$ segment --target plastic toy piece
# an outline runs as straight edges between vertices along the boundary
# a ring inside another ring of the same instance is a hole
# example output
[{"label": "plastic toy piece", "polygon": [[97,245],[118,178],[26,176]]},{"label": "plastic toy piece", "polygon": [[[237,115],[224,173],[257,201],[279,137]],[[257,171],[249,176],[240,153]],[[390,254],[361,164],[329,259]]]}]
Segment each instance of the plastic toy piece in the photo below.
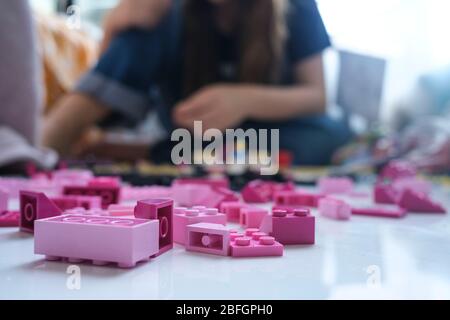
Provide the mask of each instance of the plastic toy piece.
[{"label": "plastic toy piece", "polygon": [[215,224],[226,225],[227,219],[225,214],[221,213],[215,208],[207,208],[203,206],[196,206],[191,209],[183,208],[175,208],[173,218],[174,242],[184,245],[186,240],[187,226],[190,225],[200,223],[208,223]]},{"label": "plastic toy piece", "polygon": [[296,209],[292,214],[284,210],[274,210],[272,215],[266,216],[261,224],[260,231],[268,234],[276,238],[277,241],[285,245],[304,244],[315,244],[315,217],[311,215],[309,209],[304,208],[302,209]]},{"label": "plastic toy piece", "polygon": [[66,257],[70,263],[78,263],[89,259],[96,265],[104,265],[108,263],[117,263],[119,267],[126,268],[134,267],[137,262],[146,260],[158,252],[159,221],[139,219],[86,216],[80,215],[64,215],[35,221],[35,254],[45,255],[47,260],[59,260]]},{"label": "plastic toy piece", "polygon": [[138,202],[134,210],[134,214],[136,218],[151,219],[155,219],[159,220],[159,250],[156,256],[158,256],[173,248],[174,235],[173,214],[173,200],[169,199],[150,199],[148,200],[143,200]]},{"label": "plastic toy piece", "polygon": [[361,215],[378,217],[397,218],[401,218],[405,216],[407,212],[406,210],[397,206],[372,206],[374,207],[358,208],[352,208],[352,214],[355,215]]},{"label": "plastic toy piece", "polygon": [[401,178],[411,177],[415,177],[417,174],[416,168],[410,163],[406,161],[396,160],[395,161],[391,161],[387,166],[385,166],[380,175],[380,178],[385,179],[395,180]]},{"label": "plastic toy piece", "polygon": [[446,209],[438,203],[431,200],[429,196],[424,193],[417,192],[412,190],[406,189],[403,193],[399,201],[399,206],[411,212],[422,213],[446,213]]},{"label": "plastic toy piece", "polygon": [[295,185],[289,182],[285,183],[278,183],[259,180],[255,180],[250,182],[245,186],[241,192],[243,198],[245,202],[252,203],[264,203],[272,201],[273,197],[276,192],[287,191],[295,191]]},{"label": "plastic toy piece", "polygon": [[374,188],[374,202],[378,204],[396,204],[398,200],[399,195],[397,191],[391,186],[393,185],[382,183],[377,183]]},{"label": "plastic toy piece", "polygon": [[304,191],[297,191],[299,192],[291,191],[283,191],[281,192],[277,192],[274,197],[274,202],[275,200],[276,205],[302,206],[313,207],[317,207],[320,199],[322,199],[325,195],[321,194]]},{"label": "plastic toy piece", "polygon": [[284,249],[283,245],[276,241],[274,237],[267,236],[266,234],[258,232],[253,232],[247,236],[230,235],[230,255],[233,257],[259,257],[278,256],[282,256]]},{"label": "plastic toy piece", "polygon": [[8,200],[9,196],[7,191],[2,188],[0,188],[0,214],[6,212],[8,209]]},{"label": "plastic toy piece", "polygon": [[203,185],[208,186],[212,188],[224,188],[228,189],[230,188],[230,184],[228,179],[226,178],[180,178],[175,180],[174,181],[172,185],[172,186],[177,185]]},{"label": "plastic toy piece", "polygon": [[35,220],[47,218],[61,215],[62,211],[43,193],[27,191],[20,191],[20,229],[21,231],[33,233]]},{"label": "plastic toy piece", "polygon": [[226,215],[228,223],[229,222],[233,222],[237,223],[240,222],[240,215],[241,209],[242,209],[247,206],[245,203],[233,201],[234,202],[223,202],[220,206],[220,212],[222,212]]},{"label": "plastic toy piece", "polygon": [[432,189],[432,184],[429,182],[425,180],[420,179],[416,177],[409,177],[405,178],[399,178],[392,182],[392,188],[398,192],[400,194],[404,192],[404,190],[409,189],[418,192],[428,194],[430,194]]},{"label": "plastic toy piece", "polygon": [[125,187],[122,187],[121,192],[121,201],[136,201],[153,198],[171,198],[171,188],[167,187],[159,186],[152,186],[134,187],[129,186]]},{"label": "plastic toy piece", "polygon": [[236,202],[240,200],[238,196],[235,193],[229,189],[225,188],[219,188],[214,187],[210,191],[206,196],[204,201],[203,201],[201,205],[203,205],[209,208],[215,208],[219,209],[222,203],[229,202]]},{"label": "plastic toy piece", "polygon": [[110,214],[112,216],[133,216],[134,214],[135,206],[133,205],[127,205],[113,204],[109,206],[107,210]]},{"label": "plastic toy piece", "polygon": [[96,209],[101,208],[101,198],[96,196],[62,196],[60,197],[53,197],[49,199],[54,202],[53,203],[63,211],[69,210],[70,209],[77,208],[81,207],[87,209]]},{"label": "plastic toy piece", "polygon": [[240,225],[246,228],[260,228],[261,224],[263,220],[269,213],[267,210],[260,208],[256,207],[252,207],[246,206],[248,207],[243,207],[240,211],[240,217],[239,221]]},{"label": "plastic toy piece", "polygon": [[350,219],[352,210],[350,205],[345,202],[345,201],[329,197],[327,197],[320,200],[318,209],[321,215],[325,216],[329,218],[340,220],[346,220]]},{"label": "plastic toy piece", "polygon": [[324,177],[319,180],[318,184],[318,188],[320,192],[327,195],[334,194],[342,194],[351,193],[354,189],[354,185],[353,181],[349,178],[345,177]]},{"label": "plastic toy piece", "polygon": [[192,207],[193,206],[200,205],[204,202],[205,196],[211,192],[211,188],[206,185],[196,185],[180,184],[176,184],[172,186],[172,197],[176,203],[180,206]]},{"label": "plastic toy piece", "polygon": [[0,213],[0,227],[18,227],[20,222],[20,212],[16,211],[2,211],[4,212]]},{"label": "plastic toy piece", "polygon": [[107,176],[103,176],[101,177],[95,177],[89,180],[88,182],[88,186],[95,187],[120,187],[121,183],[121,181],[119,177]]},{"label": "plastic toy piece", "polygon": [[65,186],[63,190],[63,194],[66,195],[92,196],[97,196],[101,197],[102,207],[104,210],[111,204],[117,204],[119,200],[120,189],[118,186],[110,185],[99,185],[94,182],[94,185],[86,186]]},{"label": "plastic toy piece", "polygon": [[191,251],[224,256],[229,256],[229,237],[230,231],[224,226],[220,224],[199,223],[197,224],[188,225],[186,232],[187,237],[185,242],[187,251]]}]

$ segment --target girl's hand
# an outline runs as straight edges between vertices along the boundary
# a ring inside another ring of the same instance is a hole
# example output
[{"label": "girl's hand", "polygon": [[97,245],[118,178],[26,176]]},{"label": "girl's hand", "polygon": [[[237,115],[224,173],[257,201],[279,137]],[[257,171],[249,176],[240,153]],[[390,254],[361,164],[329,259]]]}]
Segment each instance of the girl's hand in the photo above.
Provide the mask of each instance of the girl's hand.
[{"label": "girl's hand", "polygon": [[249,109],[253,106],[250,100],[252,96],[250,89],[242,85],[213,85],[200,90],[189,98],[176,106],[173,114],[174,122],[181,127],[193,130],[194,126],[194,121],[202,121],[203,129],[206,130],[211,128],[215,128],[221,130],[230,129],[234,128],[245,120],[248,116]]},{"label": "girl's hand", "polygon": [[118,5],[107,14],[104,21],[104,37],[101,46],[101,52],[105,51],[116,34],[126,29],[134,27],[148,29],[156,26],[171,6],[171,0],[121,0]]}]

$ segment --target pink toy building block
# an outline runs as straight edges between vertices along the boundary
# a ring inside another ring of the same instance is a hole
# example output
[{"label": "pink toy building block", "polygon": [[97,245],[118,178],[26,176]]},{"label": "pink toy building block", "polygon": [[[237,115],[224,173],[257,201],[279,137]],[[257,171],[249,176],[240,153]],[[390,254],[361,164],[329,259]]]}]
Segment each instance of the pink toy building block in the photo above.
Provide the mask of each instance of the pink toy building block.
[{"label": "pink toy building block", "polygon": [[317,207],[319,200],[323,198],[326,195],[305,191],[282,191],[275,194],[274,198],[276,205],[300,206]]},{"label": "pink toy building block", "polygon": [[446,209],[438,203],[433,201],[427,194],[418,192],[412,190],[406,189],[403,193],[399,201],[399,206],[411,212],[426,213],[446,213]]},{"label": "pink toy building block", "polygon": [[89,180],[88,182],[88,186],[99,187],[103,186],[108,187],[120,187],[121,183],[121,181],[119,177],[107,176],[103,176],[101,177],[95,177]]},{"label": "pink toy building block", "polygon": [[159,220],[159,250],[156,256],[158,256],[172,249],[173,247],[174,236],[173,207],[173,200],[169,199],[150,199],[146,200],[142,200],[138,202],[134,210],[134,214],[136,218],[151,219],[155,219]]},{"label": "pink toy building block", "polygon": [[234,234],[230,234],[230,255],[233,257],[257,257],[278,256],[282,256],[284,248],[283,245],[276,241],[274,237],[271,237],[264,233],[260,232],[253,231],[251,232],[246,232],[245,236],[240,235],[236,233]]},{"label": "pink toy building block", "polygon": [[196,185],[180,184],[176,184],[172,186],[172,197],[177,204],[178,205],[183,206],[190,207],[202,204],[204,199],[205,199],[205,195],[209,195],[211,188],[206,185]]},{"label": "pink toy building block", "polygon": [[272,215],[269,215],[264,218],[261,224],[260,231],[268,234],[274,237],[281,243],[285,245],[300,244],[315,244],[315,217],[311,215],[309,209],[304,208],[302,209],[297,209],[292,213],[282,210],[277,210],[273,211]]},{"label": "pink toy building block", "polygon": [[319,180],[318,185],[319,192],[327,195],[332,194],[343,194],[352,192],[354,188],[354,183],[350,178],[344,177],[324,177]]},{"label": "pink toy building block", "polygon": [[334,219],[341,220],[346,220],[350,219],[351,215],[351,206],[344,201],[330,197],[327,197],[320,200],[318,209],[321,215]]},{"label": "pink toy building block", "polygon": [[391,184],[381,183],[377,183],[374,188],[374,202],[378,204],[394,204],[398,201],[399,193],[393,188]]},{"label": "pink toy building block", "polygon": [[2,211],[4,212],[0,213],[0,227],[18,227],[20,222],[20,212],[16,211]]},{"label": "pink toy building block", "polygon": [[7,211],[8,209],[8,200],[9,196],[7,191],[2,188],[0,188],[0,214]]},{"label": "pink toy building block", "polygon": [[63,211],[75,208],[81,207],[87,209],[94,209],[101,208],[101,198],[96,196],[61,196],[59,197],[53,197],[49,199],[54,202],[53,203]]},{"label": "pink toy building block", "polygon": [[187,251],[191,251],[224,256],[229,256],[229,239],[230,231],[224,226],[220,224],[202,223],[187,225],[186,233],[187,237],[185,243]]},{"label": "pink toy building block", "polygon": [[213,187],[208,194],[206,194],[204,201],[202,201],[201,205],[203,205],[209,208],[215,208],[219,209],[222,203],[229,202],[236,202],[240,200],[238,196],[232,191],[230,189],[224,188]]},{"label": "pink toy building block", "polygon": [[408,177],[404,178],[399,178],[393,181],[392,184],[392,188],[398,192],[400,195],[404,190],[409,189],[417,192],[429,194],[430,193],[432,188],[432,184],[426,180],[420,179],[416,177]]},{"label": "pink toy building block", "polygon": [[295,191],[295,186],[292,182],[282,183],[278,183],[259,180],[255,180],[250,182],[245,186],[241,192],[243,198],[245,202],[252,203],[264,203],[272,201],[273,197],[276,192],[287,191]]},{"label": "pink toy building block", "polygon": [[35,220],[47,218],[61,215],[62,211],[50,200],[47,197],[44,193],[35,192],[27,191],[21,191],[20,194],[20,230],[33,233]]},{"label": "pink toy building block", "polygon": [[110,212],[106,210],[104,210],[97,208],[91,209],[87,209],[80,207],[79,208],[75,208],[67,210],[62,213],[62,215],[69,215],[74,214],[78,215],[91,216],[111,216]]},{"label": "pink toy building block", "polygon": [[375,205],[375,206],[360,208],[352,208],[352,214],[355,215],[360,215],[380,217],[395,218],[400,218],[405,216],[407,212],[406,210],[401,208],[397,206],[391,206],[387,205],[379,206]]},{"label": "pink toy building block", "polygon": [[173,221],[174,235],[174,242],[181,244],[185,244],[186,238],[187,226],[190,225],[200,223],[208,223],[226,225],[227,219],[225,214],[221,213],[215,208],[207,208],[202,206],[198,206],[191,209],[183,208],[175,208],[174,211]]},{"label": "pink toy building block", "polygon": [[36,221],[35,230],[35,254],[45,255],[47,260],[59,260],[66,257],[70,263],[78,263],[89,259],[96,265],[104,265],[108,263],[117,263],[120,267],[127,268],[134,267],[137,262],[146,260],[158,252],[158,236],[159,224],[158,220],[150,220],[126,218],[101,217],[77,215],[66,215]]},{"label": "pink toy building block", "polygon": [[65,186],[63,190],[63,195],[91,196],[97,196],[101,197],[102,204],[102,208],[106,209],[110,204],[117,204],[119,200],[120,193],[120,189],[118,186],[110,185],[98,185],[94,183],[94,185],[82,186]]},{"label": "pink toy building block", "polygon": [[266,210],[258,207],[246,206],[247,207],[243,207],[240,211],[240,217],[239,221],[240,225],[245,227],[246,228],[260,228],[263,219],[270,213]]},{"label": "pink toy building block", "polygon": [[134,214],[135,206],[133,205],[127,205],[113,204],[109,206],[107,210],[110,214],[112,216],[133,216]]},{"label": "pink toy building block", "polygon": [[220,212],[224,213],[226,215],[228,223],[229,222],[233,222],[238,223],[240,220],[240,215],[241,209],[242,209],[247,206],[246,204],[241,202],[234,201],[232,202],[223,202],[220,206]]},{"label": "pink toy building block", "polygon": [[205,185],[214,188],[225,188],[229,189],[229,181],[227,178],[223,177],[218,177],[220,178],[181,178],[174,180],[172,186],[175,185]]},{"label": "pink toy building block", "polygon": [[121,201],[137,201],[146,199],[157,198],[171,198],[172,196],[171,192],[171,188],[162,186],[148,186],[138,187],[128,186],[124,186],[121,190]]},{"label": "pink toy building block", "polygon": [[395,180],[399,178],[412,177],[416,177],[417,173],[415,166],[408,162],[407,161],[395,160],[396,161],[391,161],[382,171],[380,175],[380,178],[385,179]]}]

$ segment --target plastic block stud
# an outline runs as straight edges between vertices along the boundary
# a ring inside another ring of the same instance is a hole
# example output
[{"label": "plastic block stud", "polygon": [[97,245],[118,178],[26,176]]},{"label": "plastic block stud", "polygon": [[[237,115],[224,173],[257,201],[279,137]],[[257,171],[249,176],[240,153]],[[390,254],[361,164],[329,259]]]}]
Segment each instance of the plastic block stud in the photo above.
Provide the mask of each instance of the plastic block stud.
[{"label": "plastic block stud", "polygon": [[175,208],[174,211],[173,221],[174,235],[174,242],[184,245],[186,240],[187,226],[190,225],[200,223],[207,223],[225,225],[227,221],[225,214],[219,213],[218,209],[214,208],[207,208],[203,206],[196,206],[191,209],[183,208]]},{"label": "plastic block stud", "polygon": [[66,257],[69,263],[79,263],[89,259],[96,265],[104,265],[108,263],[117,263],[119,267],[128,268],[134,267],[137,262],[147,260],[158,252],[159,221],[129,218],[95,217],[91,217],[80,215],[66,215],[47,219],[37,220],[35,226],[35,254],[45,255],[47,260],[59,260]]},{"label": "plastic block stud", "polygon": [[169,250],[173,248],[174,231],[173,218],[173,200],[169,199],[151,199],[147,200],[138,201],[134,211],[135,218],[150,219],[155,219],[159,220],[159,251],[157,255],[158,256]]},{"label": "plastic block stud", "polygon": [[253,207],[249,206],[247,207],[243,207],[240,211],[240,225],[246,228],[259,228],[263,220],[269,213],[267,210],[257,207]]},{"label": "plastic block stud", "polygon": [[2,211],[4,212],[0,213],[0,227],[18,227],[20,222],[20,212],[16,211]]},{"label": "plastic block stud", "polygon": [[293,213],[290,213],[284,210],[274,210],[272,215],[266,216],[261,224],[260,231],[268,234],[276,238],[281,243],[285,245],[295,245],[293,244],[301,245],[310,245],[315,243],[315,217],[311,215],[309,209],[303,208],[305,209],[295,209]]},{"label": "plastic block stud", "polygon": [[237,234],[230,235],[230,253],[232,257],[259,257],[278,256],[282,256],[284,248],[283,245],[276,241],[274,237],[268,236],[267,234],[259,232],[253,232],[249,233],[247,231],[245,237]]},{"label": "plastic block stud", "polygon": [[411,212],[422,213],[446,213],[446,209],[439,203],[435,202],[426,194],[407,189],[403,193],[399,201],[399,206]]},{"label": "plastic block stud", "polygon": [[225,256],[229,256],[229,237],[230,231],[224,226],[220,224],[198,223],[198,224],[187,225],[187,236],[185,244],[187,251],[191,251],[204,253]]},{"label": "plastic block stud", "polygon": [[104,185],[96,181],[93,185],[83,186],[65,186],[63,190],[63,194],[66,195],[89,196],[97,196],[101,197],[102,208],[105,209],[111,204],[117,204],[119,200],[120,192],[120,188],[115,185]]},{"label": "plastic block stud", "polygon": [[27,191],[20,191],[20,230],[26,232],[34,233],[34,226],[35,220],[47,218],[61,215],[62,211],[43,193]]},{"label": "plastic block stud", "polygon": [[319,200],[319,206],[318,211],[319,209],[320,214],[326,217],[339,220],[346,220],[350,219],[351,215],[351,206],[344,201],[339,199],[336,199],[331,197],[327,197]]}]

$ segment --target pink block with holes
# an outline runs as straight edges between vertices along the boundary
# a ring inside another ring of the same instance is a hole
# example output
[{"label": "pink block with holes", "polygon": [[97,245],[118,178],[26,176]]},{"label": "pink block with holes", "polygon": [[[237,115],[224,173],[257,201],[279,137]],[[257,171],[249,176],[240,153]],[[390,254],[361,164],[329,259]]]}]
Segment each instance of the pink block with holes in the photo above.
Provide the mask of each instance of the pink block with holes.
[{"label": "pink block with holes", "polygon": [[375,205],[375,206],[366,207],[362,208],[352,208],[352,214],[355,215],[359,215],[379,217],[394,218],[400,218],[405,216],[407,212],[406,210],[397,206],[391,206],[387,205],[379,206]]},{"label": "pink block with holes", "polygon": [[318,185],[319,192],[327,195],[330,194],[344,194],[352,192],[354,189],[354,185],[353,181],[349,178],[345,177],[324,177],[319,180]]},{"label": "pink block with holes", "polygon": [[187,225],[190,225],[200,223],[208,223],[226,225],[227,221],[226,215],[222,213],[219,213],[218,209],[214,208],[207,208],[203,206],[197,206],[190,209],[184,208],[175,208],[173,218],[174,242],[184,245],[186,240]]},{"label": "pink block with holes", "polygon": [[97,196],[101,198],[102,208],[106,209],[110,204],[117,204],[119,200],[120,194],[120,189],[118,186],[110,185],[102,185],[94,183],[93,185],[83,186],[65,186],[63,190],[63,195],[82,196]]},{"label": "pink block with holes", "polygon": [[374,202],[378,204],[393,204],[397,203],[399,195],[399,193],[391,186],[393,185],[382,183],[377,183],[374,187],[373,194],[374,192]]},{"label": "pink block with holes", "polygon": [[135,206],[133,205],[125,205],[117,204],[113,204],[109,206],[107,210],[110,214],[112,216],[133,216],[134,214]]},{"label": "pink block with holes", "polygon": [[197,224],[188,225],[186,229],[186,238],[185,242],[186,250],[189,251],[225,256],[229,256],[229,238],[230,232],[223,224],[199,223]]},{"label": "pink block with holes", "polygon": [[20,230],[25,232],[29,232],[33,233],[35,220],[47,218],[61,215],[62,212],[44,193],[28,191],[20,191]]},{"label": "pink block with holes", "polygon": [[327,197],[320,200],[318,210],[320,214],[326,217],[338,220],[349,220],[351,216],[351,206],[344,201],[339,199],[336,199],[331,197]]},{"label": "pink block with holes", "polygon": [[134,215],[136,218],[151,219],[155,219],[159,220],[159,250],[156,256],[158,256],[172,249],[173,247],[174,236],[173,205],[173,200],[164,198],[162,199],[151,199],[138,201],[138,202],[134,210]]},{"label": "pink block with holes", "polygon": [[301,206],[313,207],[317,207],[319,200],[323,198],[325,195],[319,193],[315,193],[306,191],[284,191],[280,192],[277,192],[274,197],[274,200],[277,206],[278,205]]},{"label": "pink block with holes", "polygon": [[4,212],[0,213],[0,227],[18,227],[20,222],[20,212],[16,211],[2,211]]},{"label": "pink block with holes", "polygon": [[94,209],[101,208],[101,198],[97,196],[61,196],[59,197],[53,197],[49,199],[54,202],[53,203],[63,211],[75,208],[80,207],[87,209]]},{"label": "pink block with holes", "polygon": [[399,206],[411,212],[422,213],[446,213],[446,209],[440,204],[434,201],[426,194],[407,189],[403,193],[398,203]]},{"label": "pink block with holes", "polygon": [[234,202],[223,202],[220,206],[220,212],[224,213],[226,215],[228,223],[229,222],[233,222],[238,223],[240,220],[240,215],[241,209],[245,208],[247,206],[245,203],[233,201]]},{"label": "pink block with holes", "polygon": [[230,233],[230,255],[233,257],[258,257],[281,256],[283,255],[284,248],[283,245],[276,241],[274,237],[268,236],[267,234],[260,232],[256,229],[247,229],[244,235],[236,233]]},{"label": "pink block with holes", "polygon": [[146,260],[158,252],[159,221],[132,218],[92,217],[80,215],[66,215],[36,221],[35,227],[34,250],[35,254],[45,255],[47,260],[59,260],[66,257],[70,263],[77,263],[87,260],[91,261],[96,265],[104,265],[108,263],[117,263],[119,267],[128,268],[134,267],[137,262]]},{"label": "pink block with holes", "polygon": [[267,210],[261,208],[248,206],[247,207],[243,207],[240,211],[240,217],[239,221],[240,225],[246,228],[259,228],[263,220],[269,213]]},{"label": "pink block with holes", "polygon": [[293,213],[290,213],[284,210],[274,210],[272,215],[266,216],[262,222],[260,227],[260,231],[268,234],[274,237],[279,242],[285,245],[295,245],[293,244],[301,245],[306,244],[310,245],[315,243],[315,217],[311,215],[309,209],[304,208],[302,209],[295,209]]},{"label": "pink block with holes", "polygon": [[226,188],[228,189],[230,187],[228,178],[223,177],[219,177],[221,178],[181,178],[174,180],[174,181],[172,185],[203,185],[208,186],[214,188]]}]

